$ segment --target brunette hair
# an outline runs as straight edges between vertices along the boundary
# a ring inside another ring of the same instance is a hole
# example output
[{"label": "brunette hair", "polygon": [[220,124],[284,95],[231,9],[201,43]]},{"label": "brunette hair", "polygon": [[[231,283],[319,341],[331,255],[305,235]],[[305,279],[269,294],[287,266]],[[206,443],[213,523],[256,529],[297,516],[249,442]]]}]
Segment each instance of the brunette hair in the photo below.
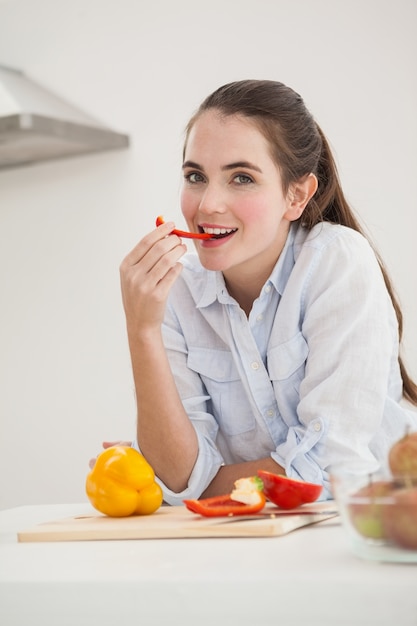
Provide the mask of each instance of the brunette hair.
[{"label": "brunette hair", "polygon": [[[306,228],[310,229],[319,222],[326,221],[347,226],[361,233],[369,239],[346,199],[342,189],[335,161],[327,139],[307,108],[301,96],[292,89],[282,83],[270,80],[243,80],[223,85],[205,99],[190,120],[186,128],[186,143],[193,125],[203,112],[214,109],[224,116],[240,115],[252,119],[269,142],[274,160],[280,169],[283,182],[284,192],[293,184],[312,172],[318,179],[317,191],[307,204],[300,219]],[[370,241],[375,253],[397,316],[400,342],[403,334],[403,318],[401,308],[384,264],[374,245]],[[417,386],[408,373],[400,355],[399,364],[403,382],[403,397],[417,406]]]}]

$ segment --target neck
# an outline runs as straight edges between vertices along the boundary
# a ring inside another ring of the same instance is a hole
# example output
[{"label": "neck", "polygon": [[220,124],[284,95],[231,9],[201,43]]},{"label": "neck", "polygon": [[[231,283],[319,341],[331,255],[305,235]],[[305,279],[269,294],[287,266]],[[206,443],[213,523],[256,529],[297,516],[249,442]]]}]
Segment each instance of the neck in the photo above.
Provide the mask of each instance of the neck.
[{"label": "neck", "polygon": [[277,238],[274,244],[255,257],[245,262],[223,271],[224,277],[229,294],[236,300],[248,317],[254,302],[259,295],[263,286],[270,275],[284,247],[290,226],[289,222],[284,225]]},{"label": "neck", "polygon": [[238,276],[231,276],[229,271],[224,274],[225,281],[229,294],[237,301],[244,312],[249,316],[253,303],[260,294],[262,288],[269,276],[273,268],[273,265],[268,272],[255,272],[251,274],[240,272]]}]

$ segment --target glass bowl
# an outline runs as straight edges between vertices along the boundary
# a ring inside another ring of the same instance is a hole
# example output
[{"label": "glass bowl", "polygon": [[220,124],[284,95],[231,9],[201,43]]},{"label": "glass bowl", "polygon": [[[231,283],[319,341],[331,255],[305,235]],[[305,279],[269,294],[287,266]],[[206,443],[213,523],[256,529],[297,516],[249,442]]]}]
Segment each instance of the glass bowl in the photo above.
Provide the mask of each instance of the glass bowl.
[{"label": "glass bowl", "polygon": [[338,471],[331,475],[332,490],[351,549],[360,558],[380,561],[417,563],[417,477],[411,477],[398,479],[382,473],[373,473],[369,474]]}]

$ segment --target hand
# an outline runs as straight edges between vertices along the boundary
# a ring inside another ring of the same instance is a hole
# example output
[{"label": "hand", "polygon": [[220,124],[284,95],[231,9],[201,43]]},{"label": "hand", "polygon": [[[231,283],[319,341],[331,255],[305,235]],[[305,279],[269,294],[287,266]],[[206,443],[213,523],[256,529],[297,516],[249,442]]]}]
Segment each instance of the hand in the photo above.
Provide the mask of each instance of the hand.
[{"label": "hand", "polygon": [[[104,450],[110,447],[119,445],[122,446],[127,446],[131,447],[132,443],[131,441],[115,441],[111,442],[105,441],[101,443]],[[91,470],[94,466],[96,461],[96,457],[89,460],[89,466]]]},{"label": "hand", "polygon": [[173,284],[181,272],[182,266],[179,261],[187,249],[178,236],[171,233],[174,227],[173,222],[166,222],[144,237],[126,257],[121,264],[120,270],[122,297],[128,328],[136,332],[142,330],[159,328],[164,317],[166,299]]}]

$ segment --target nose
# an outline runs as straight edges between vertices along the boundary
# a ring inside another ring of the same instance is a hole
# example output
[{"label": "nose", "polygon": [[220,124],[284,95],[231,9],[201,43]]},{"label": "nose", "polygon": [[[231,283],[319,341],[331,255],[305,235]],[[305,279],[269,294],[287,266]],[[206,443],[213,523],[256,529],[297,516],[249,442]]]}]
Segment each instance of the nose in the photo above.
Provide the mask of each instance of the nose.
[{"label": "nose", "polygon": [[204,192],[200,200],[199,208],[200,212],[209,215],[216,213],[224,213],[227,207],[225,194],[224,193],[219,186],[211,183],[209,183],[205,188]]}]

